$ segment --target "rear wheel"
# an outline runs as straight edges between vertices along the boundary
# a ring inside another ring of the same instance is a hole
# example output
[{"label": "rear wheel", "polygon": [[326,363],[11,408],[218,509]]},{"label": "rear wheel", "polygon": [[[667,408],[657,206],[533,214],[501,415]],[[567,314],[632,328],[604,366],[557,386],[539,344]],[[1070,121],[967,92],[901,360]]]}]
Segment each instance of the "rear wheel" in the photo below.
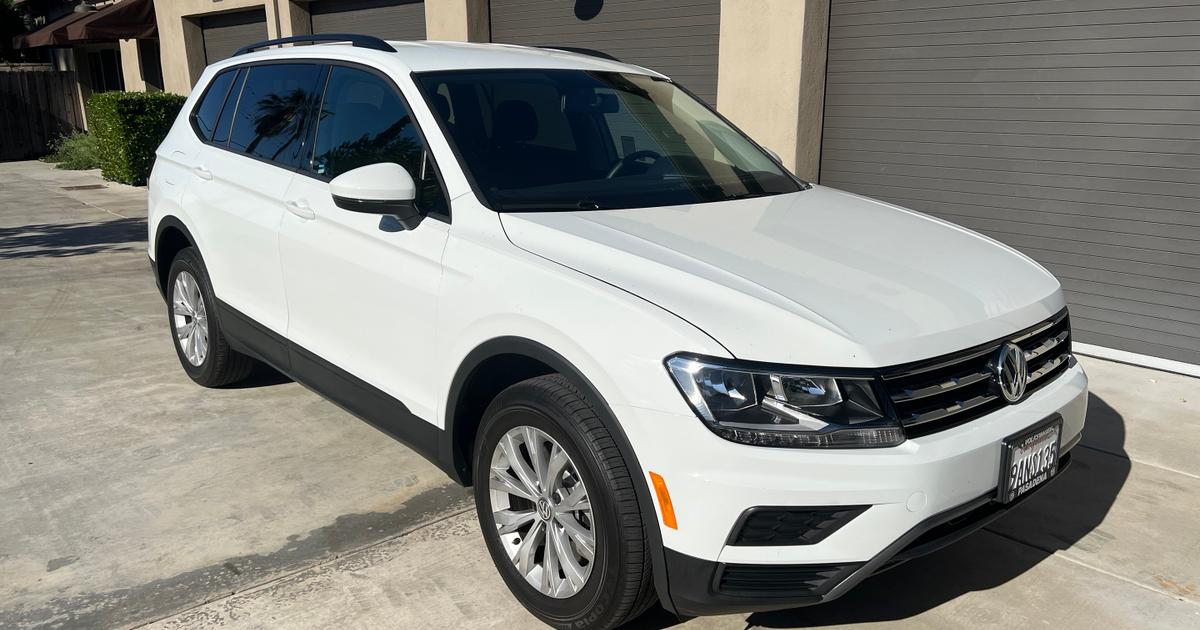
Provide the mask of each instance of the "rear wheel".
[{"label": "rear wheel", "polygon": [[475,453],[474,482],[477,511],[485,539],[496,566],[512,592],[529,611],[547,623],[558,628],[612,628],[636,617],[654,602],[649,553],[631,475],[620,452],[593,404],[566,379],[557,374],[520,382],[498,395],[485,413]]},{"label": "rear wheel", "polygon": [[208,387],[215,387],[234,383],[247,377],[255,364],[254,360],[233,350],[224,335],[214,308],[215,301],[202,261],[194,248],[189,247],[180,251],[172,261],[168,275],[168,314],[172,335],[180,362],[185,371],[198,384]]}]

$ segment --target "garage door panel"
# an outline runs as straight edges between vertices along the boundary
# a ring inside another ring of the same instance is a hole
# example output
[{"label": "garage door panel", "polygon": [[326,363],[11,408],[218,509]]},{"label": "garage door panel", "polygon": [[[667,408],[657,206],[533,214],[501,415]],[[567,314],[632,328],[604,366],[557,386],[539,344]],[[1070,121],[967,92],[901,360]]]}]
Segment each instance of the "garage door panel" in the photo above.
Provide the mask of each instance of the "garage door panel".
[{"label": "garage door panel", "polygon": [[644,66],[668,75],[710,103],[715,103],[720,16],[720,0],[667,0],[651,3],[638,0],[608,0],[600,5],[598,13],[585,20],[576,15],[576,3],[557,0],[490,0],[492,42],[588,48],[609,54],[623,61]]},{"label": "garage door panel", "polygon": [[[1008,207],[1004,208],[964,203],[931,201],[927,199],[893,195],[892,200],[909,207],[920,204],[927,212],[946,217],[972,217],[980,219],[997,219],[1035,226],[1050,226],[1089,229],[1151,237],[1166,238],[1196,243],[1200,243],[1200,226],[1159,223],[1126,218],[1114,219],[1086,213],[1064,213],[1049,211],[1031,211]],[[1188,219],[1193,222],[1200,219],[1200,213],[1195,213]]]},{"label": "garage door panel", "polygon": [[1128,167],[1130,175],[1144,168],[1179,169],[1190,170],[1200,168],[1200,153],[1176,153],[1121,151],[1119,140],[1114,141],[1114,148],[1097,150],[1027,146],[981,146],[973,144],[927,141],[903,141],[829,137],[823,148],[824,154],[834,159],[851,159],[862,156],[862,152],[912,156],[942,156],[968,158],[986,158],[996,160],[1008,160],[1038,164],[1040,169],[1043,162],[1070,164],[1075,163],[1075,171],[1090,165]]},{"label": "garage door panel", "polygon": [[1100,191],[1088,188],[1082,189],[1066,189],[1055,187],[1026,186],[1020,190],[1011,185],[973,180],[959,180],[939,177],[934,174],[918,177],[883,174],[876,172],[839,172],[832,169],[826,172],[823,167],[820,182],[854,191],[861,185],[875,185],[898,189],[928,190],[935,189],[976,195],[976,203],[983,205],[994,205],[1007,206],[1003,198],[1015,195],[1044,198],[1048,200],[1117,205],[1130,208],[1132,213],[1142,208],[1152,208],[1185,212],[1194,212],[1198,209],[1195,200],[1189,197],[1154,195],[1142,195],[1124,192]]},{"label": "garage door panel", "polygon": [[1200,309],[1200,282],[1193,282],[1164,279],[1134,274],[1128,274],[1094,268],[1051,262],[1041,256],[1043,265],[1065,283],[1070,280],[1076,283],[1083,283],[1084,288],[1078,290],[1095,295],[1109,295],[1108,291],[1112,292],[1113,297],[1117,297],[1151,303],[1161,299],[1163,304],[1176,307],[1195,310]]},{"label": "garage door panel", "polygon": [[884,34],[854,34],[855,30],[864,27],[850,27],[830,28],[830,50],[855,47],[870,48],[884,48],[925,46],[929,47],[958,44],[963,45],[982,45],[1000,43],[1014,43],[1057,42],[1075,40],[1103,40],[1119,38],[1153,38],[1194,36],[1200,23],[1196,21],[1181,22],[1156,22],[1137,24],[1065,26],[1056,28],[1043,28],[1005,29],[1000,27],[986,30],[936,33],[919,33],[891,36]]},{"label": "garage door panel", "polygon": [[863,73],[872,72],[939,71],[952,70],[1027,70],[1073,68],[1153,68],[1192,67],[1200,63],[1200,51],[1170,51],[1166,52],[1145,52],[1058,54],[1053,56],[1021,54],[982,56],[945,56],[913,58],[843,59],[829,61],[828,70],[832,75],[847,72]]},{"label": "garage door panel", "polygon": [[[1051,11],[1035,11],[1040,7],[1026,7],[1028,12],[1013,11],[1010,7],[987,7],[978,18],[980,6],[957,10],[958,15],[953,11],[930,11],[925,16],[940,14],[944,16],[937,19],[922,18],[907,12],[902,15],[878,15],[876,23],[863,23],[863,19],[847,20],[831,15],[831,28],[838,29],[841,37],[896,36],[919,34],[984,33],[992,31],[1021,32],[1053,28],[1057,30],[1085,27],[1098,27],[1200,20],[1200,6],[1193,6],[1123,8],[1119,9],[1071,11],[1058,6]],[[996,15],[996,11],[1003,8],[1009,9],[1006,15]],[[974,16],[965,17],[968,12]]]},{"label": "garage door panel", "polygon": [[1124,220],[1136,215],[1137,233],[1156,234],[1166,231],[1171,235],[1193,234],[1193,228],[1200,228],[1200,212],[1164,210],[1149,208],[1075,202],[1011,195],[1004,199],[1003,206],[977,203],[981,200],[976,194],[919,187],[898,188],[859,182],[854,184],[856,192],[876,197],[885,196],[908,207],[921,207],[934,214],[944,211],[970,212],[972,208],[992,216],[1009,216],[1009,213],[1022,212],[1024,217],[1045,216],[1044,221],[1052,221],[1055,215],[1077,216],[1099,221],[1111,219]]},{"label": "garage door panel", "polygon": [[[1138,129],[1145,126],[1158,125],[1169,127],[1157,131],[1168,138],[1185,137],[1190,139],[1199,137],[1194,126],[1198,118],[1197,112],[1176,110],[1084,109],[1057,108],[1047,109],[1011,107],[1007,108],[987,107],[945,107],[941,105],[941,95],[931,95],[932,99],[928,106],[844,106],[838,109],[841,116],[862,119],[880,118],[902,120],[935,120],[978,121],[976,131],[1003,128],[1002,123],[1076,123],[1106,126],[1086,128],[1062,127],[1062,132],[1096,135],[1144,135],[1153,131]],[[1034,128],[1007,125],[1008,129],[1029,131]],[[831,101],[846,102],[836,94],[831,93]],[[1118,125],[1131,125],[1127,129]],[[1054,128],[1038,127],[1050,130]]]},{"label": "garage door panel", "polygon": [[930,43],[930,38],[925,38],[925,43],[915,43],[902,46],[894,43],[882,46],[848,45],[843,48],[833,48],[834,40],[830,42],[829,61],[892,59],[918,59],[987,58],[991,57],[1100,54],[1131,52],[1139,53],[1161,51],[1167,52],[1200,50],[1200,36],[1179,36],[1172,38],[1162,38],[1151,35],[1142,37],[1125,37],[1117,39],[1086,39],[1067,41],[1025,41],[1005,43],[964,43],[952,45],[947,42]]},{"label": "garage door panel", "polygon": [[1073,332],[1076,342],[1089,344],[1126,351],[1137,354],[1153,356],[1185,363],[1192,363],[1194,356],[1193,352],[1166,345],[1155,344],[1114,335],[1109,335],[1081,328],[1072,317]]},{"label": "garage door panel", "polygon": [[1072,309],[1072,324],[1086,330],[1102,334],[1125,338],[1130,340],[1172,347],[1188,352],[1200,351],[1200,339],[1194,336],[1169,333],[1159,329],[1160,322],[1151,318],[1145,318],[1079,305]]},{"label": "garage door panel", "polygon": [[[1060,0],[1050,9],[1037,5],[1041,3],[999,2],[995,0],[869,0],[854,2],[834,2],[830,17],[857,23],[876,23],[899,20],[932,20],[971,17],[1017,15],[1033,13],[1068,12],[1094,10],[1121,10],[1130,8],[1130,0]],[[1155,0],[1154,7],[1180,6],[1189,7],[1194,5],[1194,0]]]},{"label": "garage door panel", "polygon": [[[910,163],[885,163],[869,161],[870,155],[863,155],[867,160],[859,162],[823,161],[823,168],[827,163],[831,174],[843,172],[863,176],[872,176],[878,174],[995,185],[999,184],[1005,187],[1024,186],[1080,191],[1124,194],[1142,194],[1145,198],[1164,197],[1184,198],[1193,200],[1200,195],[1200,183],[1189,184],[1168,182],[1153,182],[1103,177],[1072,176],[1002,170],[987,170],[952,167],[940,167],[933,169]],[[929,185],[937,186],[936,180]]]},{"label": "garage door panel", "polygon": [[[1175,265],[1150,263],[1122,258],[1099,256],[1096,252],[1078,253],[1048,248],[1041,245],[1027,243],[1020,246],[1020,249],[1037,260],[1050,264],[1057,264],[1077,269],[1087,269],[1112,278],[1114,283],[1118,277],[1122,283],[1138,282],[1140,286],[1155,286],[1164,291],[1186,293],[1195,288],[1197,275],[1195,270]],[[1015,242],[1008,243],[1017,246]]]},{"label": "garage door panel", "polygon": [[425,12],[424,2],[411,0],[324,0],[326,1],[310,3],[309,8],[313,33],[352,33],[370,35],[389,40],[423,40],[426,35]]},{"label": "garage door panel", "polygon": [[1200,298],[1172,293],[1161,295],[1149,290],[1102,282],[1081,280],[1067,276],[1062,278],[1063,289],[1073,295],[1072,302],[1097,308],[1166,319],[1178,323],[1178,327],[1165,330],[1185,335],[1200,336]]},{"label": "garage door panel", "polygon": [[241,47],[268,39],[265,10],[260,9],[211,15],[201,18],[200,24],[205,50],[206,63],[212,63],[230,57]]},{"label": "garage door panel", "polygon": [[1024,134],[1035,133],[1047,136],[1068,136],[1133,138],[1194,141],[1200,138],[1200,129],[1195,125],[1156,124],[1152,125],[1093,122],[994,120],[971,117],[977,114],[972,110],[960,110],[961,116],[953,118],[954,111],[945,111],[940,118],[924,118],[915,116],[916,112],[905,110],[892,111],[889,117],[887,109],[855,110],[839,108],[840,115],[825,115],[825,129],[862,129],[984,132],[1002,134]]},{"label": "garage door panel", "polygon": [[870,84],[848,83],[834,81],[828,85],[829,94],[923,94],[932,96],[943,95],[1001,95],[1006,94],[1029,95],[1092,95],[1096,96],[1154,94],[1200,96],[1200,87],[1191,81],[1130,81],[1031,82],[1022,81],[986,83],[939,81],[916,81],[909,83]]},{"label": "garage door panel", "polygon": [[1189,140],[1135,137],[1117,137],[1086,135],[999,133],[982,133],[929,130],[830,127],[826,129],[825,140],[831,147],[844,140],[864,141],[864,150],[869,150],[865,143],[876,141],[922,148],[917,145],[974,147],[976,151],[987,151],[988,147],[1020,149],[1051,149],[1092,151],[1105,154],[1122,153],[1131,155],[1130,159],[1138,159],[1137,156],[1187,157],[1197,155],[1197,142]]},{"label": "garage door panel", "polygon": [[[1055,110],[1109,110],[1113,111],[1128,110],[1151,113],[1162,112],[1158,118],[1160,122],[1184,121],[1189,123],[1200,120],[1200,114],[1194,113],[1200,101],[1196,96],[1154,95],[1106,95],[1099,104],[1095,95],[1072,95],[1054,94],[1048,95],[992,94],[988,95],[939,95],[936,105],[940,107],[998,109],[1028,108],[1059,115]],[[831,93],[828,97],[828,104],[833,106],[916,107],[929,107],[930,94],[888,94],[884,95]]]},{"label": "garage door panel", "polygon": [[1023,83],[1058,82],[1097,82],[1103,84],[1114,82],[1139,81],[1194,81],[1200,79],[1200,68],[1184,65],[1161,67],[1080,68],[1066,67],[1051,69],[991,69],[987,70],[953,69],[886,71],[875,72],[862,70],[835,74],[830,77],[831,85],[853,84],[902,85],[913,83],[948,83],[963,82],[973,85],[983,82]]},{"label": "garage door panel", "polygon": [[[1037,159],[1035,151],[1031,150],[1022,155],[1018,150],[1006,155],[1000,151],[987,156],[941,153],[927,151],[895,151],[871,150],[855,145],[840,149],[834,143],[823,152],[831,165],[860,163],[882,165],[888,168],[897,160],[904,160],[912,168],[923,166],[949,169],[1004,172],[1042,176],[1056,175],[1104,178],[1115,182],[1124,181],[1152,182],[1151,192],[1162,190],[1157,183],[1193,185],[1195,169],[1184,166],[1148,166],[1125,164],[1106,164],[1098,161],[1082,162]],[[1193,161],[1199,160],[1200,156],[1190,156]]]},{"label": "garage door panel", "polygon": [[[643,16],[647,19],[678,17],[682,11],[684,15],[712,14],[719,12],[719,6],[708,0],[674,0],[666,3],[627,2],[605,2],[601,12],[612,19],[631,16]],[[545,16],[547,5],[546,0],[505,0],[500,6],[501,12],[492,14],[493,21],[508,22],[533,19],[561,19],[570,21],[581,19],[576,15],[573,5],[569,12],[552,12],[549,16]]]}]

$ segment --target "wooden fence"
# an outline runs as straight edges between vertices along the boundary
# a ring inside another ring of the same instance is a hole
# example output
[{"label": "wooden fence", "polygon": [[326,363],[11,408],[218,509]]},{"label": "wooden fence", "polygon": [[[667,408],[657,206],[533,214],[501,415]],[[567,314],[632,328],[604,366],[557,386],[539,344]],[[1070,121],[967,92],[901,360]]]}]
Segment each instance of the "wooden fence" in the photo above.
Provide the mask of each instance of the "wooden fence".
[{"label": "wooden fence", "polygon": [[28,159],[39,157],[48,153],[50,143],[58,137],[75,129],[84,129],[84,117],[76,73],[69,71],[60,71],[44,66],[30,68],[0,66],[0,161]]}]

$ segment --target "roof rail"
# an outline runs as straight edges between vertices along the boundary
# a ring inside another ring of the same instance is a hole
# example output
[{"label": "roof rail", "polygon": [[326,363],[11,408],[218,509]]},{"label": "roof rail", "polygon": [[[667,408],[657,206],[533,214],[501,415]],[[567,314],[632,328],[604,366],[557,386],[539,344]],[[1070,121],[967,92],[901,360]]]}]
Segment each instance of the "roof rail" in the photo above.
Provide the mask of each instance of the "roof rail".
[{"label": "roof rail", "polygon": [[233,56],[237,56],[272,46],[293,43],[346,42],[353,46],[387,52],[397,52],[394,48],[381,39],[373,36],[355,34],[323,33],[321,34],[301,35],[267,40],[245,46],[237,50]]},{"label": "roof rail", "polygon": [[592,49],[586,48],[549,45],[537,45],[536,48],[551,50],[556,50],[600,58],[621,63],[620,59],[610,54]]}]

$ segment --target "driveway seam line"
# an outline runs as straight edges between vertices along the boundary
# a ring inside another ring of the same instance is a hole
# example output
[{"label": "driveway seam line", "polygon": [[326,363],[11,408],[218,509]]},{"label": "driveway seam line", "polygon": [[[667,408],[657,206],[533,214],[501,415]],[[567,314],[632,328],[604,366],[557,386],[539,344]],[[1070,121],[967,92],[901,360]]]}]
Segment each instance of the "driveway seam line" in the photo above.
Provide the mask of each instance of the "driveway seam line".
[{"label": "driveway seam line", "polygon": [[228,599],[237,595],[242,595],[256,592],[277,582],[302,573],[361,553],[376,547],[399,539],[431,526],[467,513],[472,511],[473,507],[468,507],[461,510],[449,513],[430,521],[375,542],[334,555],[322,561],[287,572],[239,590],[235,590],[211,599],[206,600],[168,614],[128,627],[131,630],[142,628],[177,617],[205,606]]},{"label": "driveway seam line", "polygon": [[1078,448],[1085,448],[1091,451],[1112,456],[1142,465],[1156,468],[1165,471],[1178,474],[1195,479],[1200,480],[1200,475],[1176,469],[1159,464],[1132,458],[1127,455],[1117,453],[1104,449],[1088,445],[1080,444]]},{"label": "driveway seam line", "polygon": [[1118,574],[1071,557],[1060,552],[1063,550],[1055,550],[1047,549],[1032,543],[1018,539],[1008,534],[994,530],[989,527],[983,529],[989,533],[1010,541],[1048,554],[1052,557],[1056,557],[1073,563],[1077,565],[1097,572],[1160,595],[1196,606],[1200,606],[1200,603],[1189,600]]}]

